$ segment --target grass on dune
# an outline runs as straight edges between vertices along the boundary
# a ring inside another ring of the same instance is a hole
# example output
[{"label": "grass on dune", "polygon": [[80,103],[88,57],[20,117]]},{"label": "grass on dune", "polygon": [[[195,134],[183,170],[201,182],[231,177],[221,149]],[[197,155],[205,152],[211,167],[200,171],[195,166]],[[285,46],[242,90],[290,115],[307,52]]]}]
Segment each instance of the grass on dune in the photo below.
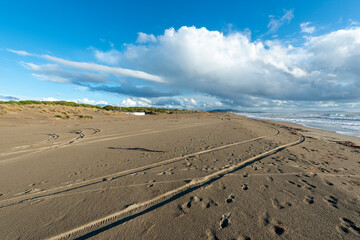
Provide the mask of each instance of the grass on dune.
[{"label": "grass on dune", "polygon": [[94,108],[109,111],[130,112],[143,112],[164,113],[177,113],[188,112],[186,113],[193,112],[199,112],[197,111],[182,110],[176,109],[157,108],[153,107],[123,107],[108,105],[103,107],[89,104],[85,104],[72,102],[62,101],[46,101],[26,100],[22,100],[20,101],[0,101],[0,104],[4,104],[23,105],[41,105],[39,104],[46,105],[57,105],[64,106],[77,107]]}]

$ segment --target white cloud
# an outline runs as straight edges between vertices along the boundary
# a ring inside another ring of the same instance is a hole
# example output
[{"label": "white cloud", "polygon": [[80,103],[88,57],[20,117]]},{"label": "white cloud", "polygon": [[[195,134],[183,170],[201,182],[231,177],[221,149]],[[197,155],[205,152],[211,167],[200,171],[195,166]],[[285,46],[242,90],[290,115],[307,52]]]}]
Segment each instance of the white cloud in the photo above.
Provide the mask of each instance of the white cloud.
[{"label": "white cloud", "polygon": [[25,56],[32,56],[32,54],[28,53],[29,52],[19,50],[7,49],[7,51],[14,53],[18,55]]},{"label": "white cloud", "polygon": [[195,106],[198,105],[195,99],[191,98],[190,99],[184,98],[184,101],[186,105],[190,104]]},{"label": "white cloud", "polygon": [[136,101],[133,100],[129,98],[125,99],[118,105],[125,107],[133,107],[137,106],[137,105]]},{"label": "white cloud", "polygon": [[140,32],[139,31],[137,41],[135,42],[140,43],[144,43],[155,42],[157,41],[156,37],[152,34],[148,34]]},{"label": "white cloud", "polygon": [[[169,87],[203,93],[235,104],[252,105],[259,101],[265,103],[264,99],[292,100],[309,101],[360,98],[360,74],[358,66],[360,65],[360,28],[341,30],[315,37],[307,37],[303,46],[293,47],[278,40],[268,41],[251,41],[243,34],[239,32],[233,32],[227,35],[217,31],[210,31],[205,28],[187,27],[182,27],[177,30],[171,28],[166,30],[163,35],[158,36],[156,43],[149,45],[131,45],[124,52],[124,60],[130,66],[163,76],[167,79]],[[332,82],[336,74],[338,83]],[[292,19],[289,14],[285,19]]]},{"label": "white cloud", "polygon": [[31,75],[42,81],[47,81],[59,83],[70,83],[72,82],[68,79],[54,75],[51,75],[37,74],[34,73]]},{"label": "white cloud", "polygon": [[60,101],[58,99],[51,97],[46,97],[48,98],[43,98],[40,100],[45,101]]},{"label": "white cloud", "polygon": [[[76,62],[45,55],[41,58],[48,60],[51,64],[38,65],[33,63],[21,63],[34,72],[34,76],[42,80],[65,83],[74,83],[91,91],[102,91],[130,97],[123,101],[124,105],[149,106],[158,106],[201,107],[208,108],[220,106],[226,108],[240,105],[247,108],[256,107],[270,108],[275,107],[300,107],[306,103],[321,107],[337,107],[327,102],[334,102],[340,106],[339,101],[357,102],[360,98],[360,27],[351,27],[316,36],[305,36],[303,44],[289,45],[289,42],[278,40],[251,40],[248,35],[242,32],[232,31],[228,34],[203,28],[183,27],[177,30],[173,28],[168,29],[149,44],[127,44],[122,52],[117,52],[121,58],[121,63],[132,69],[142,69],[138,71],[86,62]],[[134,82],[126,81],[126,77],[134,77],[149,80],[148,82]],[[291,11],[279,19],[283,22],[290,21],[293,16]],[[187,94],[181,97],[174,89]],[[316,101],[326,103],[316,105]],[[311,27],[308,23],[305,27]]]},{"label": "white cloud", "polygon": [[152,101],[150,99],[144,98],[126,98],[128,99],[124,99],[120,104],[117,105],[124,107],[148,107],[152,106]]},{"label": "white cloud", "polygon": [[114,65],[119,63],[121,55],[122,54],[114,49],[110,49],[112,50],[105,52],[98,50],[95,49],[94,52],[96,59],[100,61],[105,63]]},{"label": "white cloud", "polygon": [[72,100],[73,102],[86,104],[97,105],[108,105],[108,102],[101,100],[95,101],[97,100],[90,100],[86,98],[82,98],[84,99],[80,99]]},{"label": "white cloud", "polygon": [[43,58],[57,63],[67,67],[84,70],[90,71],[94,71],[103,73],[107,73],[112,74],[116,76],[124,76],[137,78],[155,82],[163,83],[165,81],[162,77],[146,73],[146,72],[128,69],[117,67],[111,67],[94,63],[84,62],[78,62],[67,60],[60,58],[48,55],[42,55]]},{"label": "white cloud", "polygon": [[18,97],[13,96],[3,95],[0,94],[0,100],[3,101],[17,101],[21,99]]},{"label": "white cloud", "polygon": [[272,15],[269,16],[271,20],[270,21],[267,26],[269,29],[267,33],[272,33],[276,32],[285,22],[291,23],[290,22],[293,18],[294,17],[293,10],[288,10],[290,11],[286,11],[284,15],[282,17],[278,18]]},{"label": "white cloud", "polygon": [[301,32],[312,34],[315,30],[316,29],[315,26],[310,26],[311,22],[304,22],[306,23],[301,23],[300,26],[301,28]]}]

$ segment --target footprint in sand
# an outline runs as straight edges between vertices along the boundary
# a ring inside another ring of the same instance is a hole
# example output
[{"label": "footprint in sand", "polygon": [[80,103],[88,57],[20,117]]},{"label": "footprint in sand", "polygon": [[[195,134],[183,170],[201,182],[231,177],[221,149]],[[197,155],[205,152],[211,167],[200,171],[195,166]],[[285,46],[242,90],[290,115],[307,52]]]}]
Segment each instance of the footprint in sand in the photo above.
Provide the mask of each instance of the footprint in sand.
[{"label": "footprint in sand", "polygon": [[225,199],[226,203],[230,203],[234,201],[232,200],[236,197],[235,196],[234,194],[230,194],[226,199],[226,201]]},{"label": "footprint in sand", "polygon": [[214,200],[210,199],[209,199],[205,201],[201,201],[203,202],[201,204],[202,208],[206,209],[204,208],[210,208],[212,206],[218,206],[218,205]]},{"label": "footprint in sand", "polygon": [[221,217],[219,225],[220,225],[220,229],[222,229],[228,227],[230,223],[230,219],[229,219],[231,215],[231,213],[227,213],[227,214],[222,215],[222,217]]},{"label": "footprint in sand", "polygon": [[285,207],[281,205],[277,198],[274,198],[271,200],[273,208],[278,209],[282,209]]},{"label": "footprint in sand", "polygon": [[273,182],[273,178],[271,176],[267,176],[266,179],[268,182]]},{"label": "footprint in sand", "polygon": [[303,187],[299,184],[296,184],[295,182],[288,180],[290,181],[286,181],[289,183],[298,187],[299,188]]},{"label": "footprint in sand", "polygon": [[337,203],[338,205],[338,199],[336,197],[332,196],[328,196],[324,198],[324,201],[330,206],[334,208],[338,208]]},{"label": "footprint in sand", "polygon": [[310,183],[306,180],[304,179],[300,179],[301,182],[305,183],[308,187],[309,190],[311,190],[315,188],[316,188],[316,186]]},{"label": "footprint in sand", "polygon": [[270,232],[278,236],[281,236],[285,231],[286,230],[282,227],[278,225],[274,225],[270,228]]},{"label": "footprint in sand", "polygon": [[360,236],[360,228],[356,226],[354,222],[347,218],[341,217],[340,220],[340,225],[337,226],[337,230],[341,233],[343,233],[347,234],[351,231],[353,233],[358,236]]},{"label": "footprint in sand", "polygon": [[181,210],[180,216],[181,216],[189,211],[190,209],[193,205],[193,204],[198,203],[203,201],[203,199],[199,197],[195,196],[194,197],[190,197],[189,201],[186,202],[180,206],[179,205],[180,212]]},{"label": "footprint in sand", "polygon": [[209,230],[211,229],[206,229],[205,234],[206,232],[207,240],[218,240],[217,235],[216,237],[215,231]]},{"label": "footprint in sand", "polygon": [[324,183],[329,186],[333,186],[334,184],[331,182],[327,180],[323,179]]},{"label": "footprint in sand", "polygon": [[266,212],[265,212],[261,215],[259,215],[259,219],[258,220],[260,225],[263,226],[267,226],[270,222],[270,218],[268,213]]},{"label": "footprint in sand", "polygon": [[303,199],[304,203],[310,204],[313,204],[314,202],[314,197],[310,196],[305,196],[304,201]]},{"label": "footprint in sand", "polygon": [[282,227],[282,223],[279,221],[274,220],[270,221],[270,217],[268,213],[266,212],[263,213],[263,214],[259,216],[259,221],[260,225],[264,227],[269,225],[270,223],[271,225],[269,231],[273,234],[278,236],[282,235],[285,231],[286,230]]}]

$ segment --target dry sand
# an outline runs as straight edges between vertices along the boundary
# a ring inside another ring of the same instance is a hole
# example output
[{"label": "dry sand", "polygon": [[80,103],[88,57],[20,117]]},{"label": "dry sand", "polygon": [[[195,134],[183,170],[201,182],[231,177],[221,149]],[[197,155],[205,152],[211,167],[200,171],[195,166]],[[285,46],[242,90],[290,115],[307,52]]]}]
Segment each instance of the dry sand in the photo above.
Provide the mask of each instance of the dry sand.
[{"label": "dry sand", "polygon": [[[313,129],[308,129],[291,124],[265,122],[227,114],[171,114],[139,116],[131,116],[123,114],[111,114],[89,109],[49,109],[37,107],[24,107],[16,110],[2,107],[0,122],[0,239],[200,239],[360,239],[360,148],[345,142],[359,143],[359,139]],[[54,118],[55,113],[65,111],[71,119]],[[79,119],[78,114],[91,115],[94,119]]]}]

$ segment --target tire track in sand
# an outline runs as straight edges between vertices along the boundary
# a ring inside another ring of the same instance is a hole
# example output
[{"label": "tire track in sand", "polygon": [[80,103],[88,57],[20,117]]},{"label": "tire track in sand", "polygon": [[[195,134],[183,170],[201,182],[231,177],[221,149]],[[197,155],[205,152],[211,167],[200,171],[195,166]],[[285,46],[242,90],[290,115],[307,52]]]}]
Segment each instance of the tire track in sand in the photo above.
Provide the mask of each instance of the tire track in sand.
[{"label": "tire track in sand", "polygon": [[[104,136],[100,139],[91,139],[87,141],[82,143],[78,142],[77,145],[82,144],[94,143],[104,141],[119,139],[123,138],[136,136],[149,134],[162,132],[176,130],[193,127],[197,127],[212,124],[216,124],[214,123],[196,123],[194,124],[187,124],[180,126],[172,128],[157,130],[151,129],[147,129],[134,132],[127,133],[126,135],[117,136],[113,136],[115,134],[110,134],[110,135],[114,137],[107,137],[108,135]],[[0,160],[0,164],[1,163],[19,158],[40,152],[50,149],[55,149],[57,148],[71,146],[74,142],[84,138],[81,133],[75,131],[75,134],[80,134],[77,137],[69,141],[64,142],[59,144],[46,147],[41,147],[36,149],[32,149],[24,150],[8,153],[0,154],[0,158],[6,156],[23,153],[26,153],[23,155],[17,156],[15,157],[2,160]],[[95,130],[93,134],[100,132]]]},{"label": "tire track in sand", "polygon": [[285,144],[250,158],[229,168],[221,170],[201,178],[194,179],[190,182],[178,188],[167,192],[147,201],[132,205],[125,209],[88,223],[61,234],[48,238],[50,240],[58,240],[71,238],[84,239],[89,238],[118,225],[128,221],[160,207],[178,198],[203,186],[213,182],[227,174],[235,171],[246,166],[284,149],[301,143],[305,140],[304,136],[299,134],[301,138],[294,142]]},{"label": "tire track in sand", "polygon": [[[23,153],[27,153],[27,154],[20,156],[22,157],[32,153],[35,153],[50,149],[66,146],[74,143],[82,139],[86,136],[83,130],[90,130],[94,131],[91,134],[93,135],[101,131],[100,129],[90,128],[86,128],[88,129],[78,130],[74,130],[69,133],[71,133],[76,135],[76,137],[62,142],[57,143],[57,144],[53,143],[53,145],[49,146],[35,148],[17,151],[16,151],[5,153],[0,154],[0,157],[6,156]],[[44,142],[48,142],[51,140],[59,139],[59,135],[55,134],[49,134],[49,136],[51,136],[50,140],[49,139],[41,142],[29,145],[26,145],[29,147],[43,144]],[[11,159],[6,159],[2,161],[10,160]],[[17,148],[24,148],[22,147],[14,147]]]},{"label": "tire track in sand", "polygon": [[0,201],[0,208],[10,206],[21,203],[27,201],[62,193],[96,184],[102,183],[102,182],[115,179],[135,173],[166,165],[192,157],[223,149],[258,140],[269,137],[270,136],[263,136],[251,139],[237,142],[217,147],[186,155],[169,159],[159,162],[154,163],[136,168],[130,169],[107,175],[87,180],[80,182],[73,183],[65,186],[57,187],[34,193],[31,193],[7,199]]}]

